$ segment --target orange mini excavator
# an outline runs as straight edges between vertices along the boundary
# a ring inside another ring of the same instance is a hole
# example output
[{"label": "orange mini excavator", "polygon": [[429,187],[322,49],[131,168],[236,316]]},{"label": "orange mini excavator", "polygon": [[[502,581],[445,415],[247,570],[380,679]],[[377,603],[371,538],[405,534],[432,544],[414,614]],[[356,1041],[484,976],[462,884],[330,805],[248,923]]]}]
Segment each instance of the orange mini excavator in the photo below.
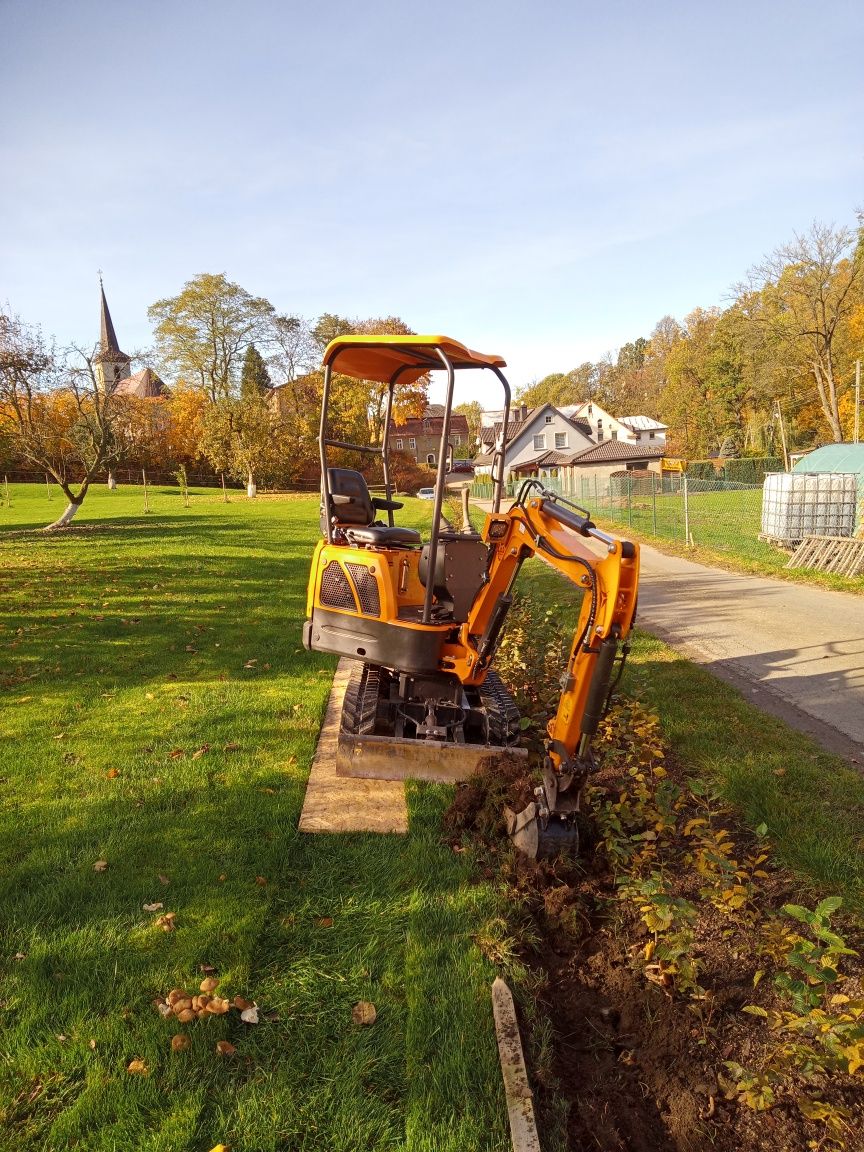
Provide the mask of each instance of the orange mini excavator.
[{"label": "orange mini excavator", "polygon": [[[519,712],[493,667],[515,584],[524,560],[535,555],[585,591],[555,713],[548,723],[542,781],[524,812],[508,814],[509,831],[516,846],[530,857],[548,856],[578,843],[576,820],[582,788],[593,766],[590,745],[625,660],[636,606],[639,560],[637,545],[597,530],[588,511],[530,478],[523,483],[511,508],[501,512],[510,397],[501,357],[480,354],[445,336],[339,336],[325,350],[323,398],[319,436],[322,498],[322,537],[315,550],[309,580],[304,642],[307,649],[337,654],[357,662],[343,705],[341,755],[362,745],[371,755],[464,760],[469,771],[481,757],[505,752],[519,738]],[[504,390],[503,420],[492,463],[493,504],[481,532],[451,530],[441,522],[446,488],[465,484],[464,475],[453,468],[450,428],[456,374],[470,369],[492,371]],[[393,521],[402,504],[393,500],[388,445],[395,389],[438,369],[447,375],[431,527],[428,538]],[[346,385],[345,378],[379,381],[387,387],[382,446],[351,444],[331,437],[328,416],[333,388]],[[361,471],[330,464],[335,450],[366,454],[382,461],[384,497],[372,496]]]}]

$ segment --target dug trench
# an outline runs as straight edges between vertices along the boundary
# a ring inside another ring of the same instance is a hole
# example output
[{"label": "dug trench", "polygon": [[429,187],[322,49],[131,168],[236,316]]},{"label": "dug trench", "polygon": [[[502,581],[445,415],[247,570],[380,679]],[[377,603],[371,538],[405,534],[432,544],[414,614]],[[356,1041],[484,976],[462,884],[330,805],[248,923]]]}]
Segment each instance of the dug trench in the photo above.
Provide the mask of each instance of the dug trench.
[{"label": "dug trench", "polygon": [[530,800],[537,782],[523,757],[488,762],[468,784],[460,786],[446,817],[445,835],[453,850],[472,854],[479,877],[496,880],[505,889],[508,944],[498,931],[477,940],[515,985],[544,1149],[616,1152],[687,1152],[699,1148],[744,1152],[864,1147],[864,994],[855,923],[843,920],[836,899],[800,905],[802,883],[772,864],[770,840],[737,824],[733,813],[675,764],[659,735],[659,721],[631,702],[616,706],[602,725],[598,749],[599,768],[587,793],[579,855],[532,863],[514,853],[505,835],[504,806],[519,810]]}]

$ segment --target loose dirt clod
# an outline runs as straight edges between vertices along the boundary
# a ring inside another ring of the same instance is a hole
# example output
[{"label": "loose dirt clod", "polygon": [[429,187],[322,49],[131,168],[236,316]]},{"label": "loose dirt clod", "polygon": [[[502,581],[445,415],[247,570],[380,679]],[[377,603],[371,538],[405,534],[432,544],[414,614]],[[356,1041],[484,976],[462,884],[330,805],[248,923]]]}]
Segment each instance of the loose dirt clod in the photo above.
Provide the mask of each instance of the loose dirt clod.
[{"label": "loose dirt clod", "polygon": [[352,1018],[355,1023],[362,1026],[369,1026],[375,1023],[377,1016],[377,1010],[372,1002],[360,1001],[352,1008]]}]

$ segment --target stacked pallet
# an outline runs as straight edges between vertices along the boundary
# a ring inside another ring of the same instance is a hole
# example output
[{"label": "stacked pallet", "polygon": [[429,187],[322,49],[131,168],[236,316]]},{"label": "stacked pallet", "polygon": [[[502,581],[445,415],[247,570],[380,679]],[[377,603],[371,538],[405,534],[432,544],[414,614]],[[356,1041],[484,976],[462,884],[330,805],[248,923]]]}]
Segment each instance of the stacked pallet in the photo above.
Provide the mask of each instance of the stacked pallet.
[{"label": "stacked pallet", "polygon": [[854,539],[846,537],[822,536],[807,536],[802,541],[787,564],[786,568],[808,568],[850,577],[864,573],[864,539]]}]

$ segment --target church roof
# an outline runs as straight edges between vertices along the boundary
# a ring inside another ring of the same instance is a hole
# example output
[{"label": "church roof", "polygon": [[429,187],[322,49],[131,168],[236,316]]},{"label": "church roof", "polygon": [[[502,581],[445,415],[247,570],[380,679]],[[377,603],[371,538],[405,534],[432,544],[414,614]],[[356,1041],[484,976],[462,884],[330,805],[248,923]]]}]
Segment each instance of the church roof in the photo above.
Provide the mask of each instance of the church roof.
[{"label": "church roof", "polygon": [[164,395],[164,385],[160,377],[149,368],[144,368],[117,383],[114,389],[115,395],[127,395],[143,399],[148,398],[157,398]]},{"label": "church roof", "polygon": [[131,358],[120,350],[107,302],[102,283],[100,278],[101,313],[100,320],[100,347],[95,359],[99,361],[130,363]]}]

